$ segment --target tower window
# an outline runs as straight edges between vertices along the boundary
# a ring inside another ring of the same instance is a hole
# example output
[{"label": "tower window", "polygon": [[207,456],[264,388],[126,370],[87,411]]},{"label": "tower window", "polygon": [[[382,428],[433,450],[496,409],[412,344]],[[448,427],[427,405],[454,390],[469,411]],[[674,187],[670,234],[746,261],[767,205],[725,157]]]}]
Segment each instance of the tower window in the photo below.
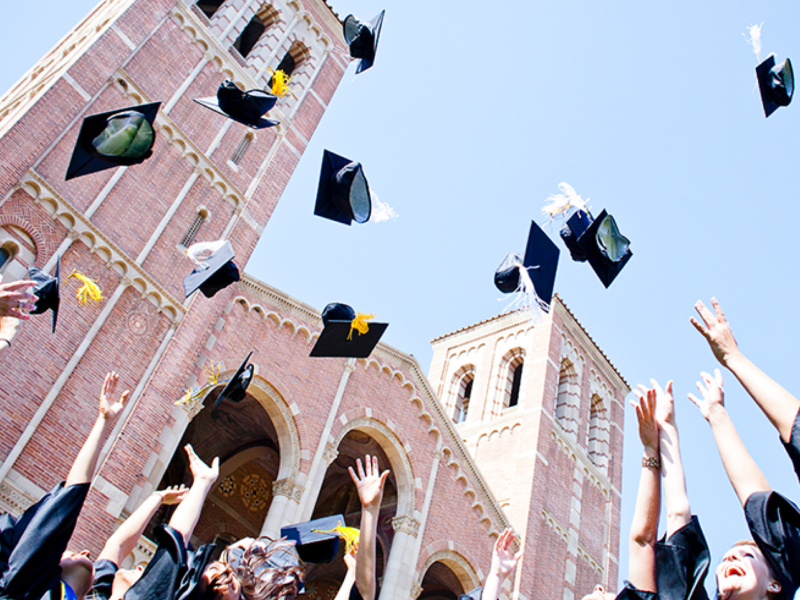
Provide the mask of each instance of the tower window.
[{"label": "tower window", "polygon": [[609,447],[609,438],[610,434],[606,408],[600,396],[594,395],[591,400],[587,446],[587,452],[592,463],[605,473],[607,472]]},{"label": "tower window", "polygon": [[459,387],[459,392],[454,411],[453,419],[455,423],[463,423],[467,417],[473,386],[473,378],[463,378]]},{"label": "tower window", "polygon": [[[275,70],[282,70],[289,78],[310,56],[310,50],[300,41],[293,42]],[[272,78],[270,78],[267,87],[272,87]]]},{"label": "tower window", "polygon": [[181,240],[180,245],[184,247],[188,247],[194,239],[200,227],[207,218],[209,214],[207,210],[201,208],[196,214],[194,220]]},{"label": "tower window", "polygon": [[0,247],[0,272],[7,263],[9,263],[12,257],[11,253],[8,249],[4,247]]},{"label": "tower window", "polygon": [[224,0],[198,0],[196,4],[199,9],[210,19],[220,7],[223,4]]},{"label": "tower window", "polygon": [[519,364],[512,368],[513,372],[511,389],[508,403],[508,407],[513,407],[518,405],[522,375],[524,363],[520,362]]},{"label": "tower window", "polygon": [[237,148],[234,152],[230,159],[231,162],[236,165],[239,165],[243,157],[249,146],[254,138],[253,132],[248,132],[244,137]]},{"label": "tower window", "polygon": [[264,4],[252,18],[242,31],[233,46],[243,58],[246,58],[251,52],[265,31],[275,23],[278,19],[278,12],[270,5]]}]

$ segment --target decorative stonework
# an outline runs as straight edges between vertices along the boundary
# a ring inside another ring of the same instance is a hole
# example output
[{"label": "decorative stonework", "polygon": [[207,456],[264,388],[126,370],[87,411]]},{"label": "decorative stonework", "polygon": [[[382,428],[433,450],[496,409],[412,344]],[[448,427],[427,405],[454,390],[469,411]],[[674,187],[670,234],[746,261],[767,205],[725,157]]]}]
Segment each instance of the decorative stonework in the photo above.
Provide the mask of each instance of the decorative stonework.
[{"label": "decorative stonework", "polygon": [[419,521],[407,515],[392,518],[392,526],[395,531],[402,532],[417,538],[417,536],[420,525]]},{"label": "decorative stonework", "polygon": [[126,321],[126,325],[128,330],[135,335],[140,337],[146,335],[149,329],[148,324],[147,315],[139,311],[135,311],[128,314]]},{"label": "decorative stonework", "polygon": [[416,581],[412,581],[410,593],[410,600],[416,600],[422,592],[423,590],[422,586]]},{"label": "decorative stonework", "polygon": [[331,442],[327,442],[325,449],[323,453],[323,458],[326,462],[326,466],[329,466],[335,461],[339,454],[337,448]]},{"label": "decorative stonework", "polygon": [[607,476],[598,469],[591,461],[584,451],[573,442],[557,423],[554,423],[551,433],[552,439],[583,472],[586,477],[596,486],[607,499],[610,497],[611,484]]},{"label": "decorative stonework", "polygon": [[18,516],[38,501],[37,499],[21,489],[6,479],[0,485],[0,510],[7,512],[14,516]]},{"label": "decorative stonework", "polygon": [[[548,526],[552,528],[555,532],[565,543],[569,543],[569,532],[547,509],[542,509],[541,514],[543,519]],[[604,577],[604,570],[598,561],[579,543],[577,545],[577,557],[588,563],[591,568],[602,578]]]}]

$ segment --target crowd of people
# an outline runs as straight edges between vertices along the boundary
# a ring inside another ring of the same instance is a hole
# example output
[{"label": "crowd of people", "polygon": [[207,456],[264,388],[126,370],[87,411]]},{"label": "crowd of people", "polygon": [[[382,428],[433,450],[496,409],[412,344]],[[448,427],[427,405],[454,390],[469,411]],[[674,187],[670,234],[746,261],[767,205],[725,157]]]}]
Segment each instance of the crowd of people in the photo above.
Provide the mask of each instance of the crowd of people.
[{"label": "crowd of people", "polygon": [[[303,590],[304,566],[292,542],[264,537],[242,539],[228,546],[217,561],[212,559],[213,544],[192,550],[189,544],[204,502],[219,476],[218,457],[208,466],[186,445],[193,484],[154,492],[114,531],[93,563],[87,553],[66,550],[92,480],[101,446],[124,406],[128,391],[116,396],[117,374],[107,373],[100,392],[97,419],[66,478],[16,519],[7,513],[0,518],[0,599],[37,600],[49,594],[51,600],[147,600],[254,600],[291,599]],[[629,541],[628,579],[619,594],[607,593],[600,584],[583,600],[611,600],[614,596],[628,600],[708,600],[704,582],[710,566],[710,553],[697,516],[692,515],[682,463],[671,380],[663,388],[653,379],[650,386],[638,385],[632,402],[643,448],[642,469]],[[726,552],[715,571],[717,600],[791,600],[800,585],[800,514],[794,503],[773,490],[742,442],[725,407],[722,373],[717,368],[713,374],[702,372],[697,394],[688,395],[710,426],[727,475],[742,506],[753,539],[739,542]],[[776,429],[800,477],[800,401],[748,360],[739,348],[718,301],[712,300],[713,312],[700,301],[695,307],[700,317],[690,321],[708,343],[716,359],[736,377]],[[388,471],[380,471],[377,458],[368,455],[349,470],[362,506],[359,543],[345,556],[347,571],[336,600],[358,599],[373,600],[376,593],[376,541],[379,510]],[[36,299],[29,289],[33,282],[0,283],[0,352],[10,347],[20,321],[27,320]],[[488,572],[479,595],[484,600],[497,600],[524,553],[515,550],[517,535],[509,528],[496,539]],[[168,523],[154,528],[157,551],[146,567],[126,571],[121,565],[161,505],[176,505]],[[662,492],[666,509],[666,534],[658,540],[658,529]]]}]

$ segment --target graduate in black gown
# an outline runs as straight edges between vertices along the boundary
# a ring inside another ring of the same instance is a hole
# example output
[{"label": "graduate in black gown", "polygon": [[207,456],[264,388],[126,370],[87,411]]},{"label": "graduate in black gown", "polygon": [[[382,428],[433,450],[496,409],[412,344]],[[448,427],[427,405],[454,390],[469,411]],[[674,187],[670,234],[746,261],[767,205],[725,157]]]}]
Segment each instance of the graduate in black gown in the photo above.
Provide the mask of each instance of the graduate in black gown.
[{"label": "graduate in black gown", "polygon": [[91,588],[93,576],[93,566],[86,551],[78,553],[67,551],[67,546],[89,489],[103,443],[123,407],[130,392],[124,391],[117,402],[112,401],[118,379],[116,372],[106,374],[100,395],[98,416],[65,481],[59,484],[16,519],[7,514],[0,516],[0,598],[12,600],[39,600],[48,595],[51,600],[81,600]]},{"label": "graduate in black gown", "polygon": [[[725,408],[721,373],[717,368],[714,375],[702,373],[703,382],[697,384],[702,398],[690,396],[710,425],[726,472],[743,507],[755,546],[745,543],[736,545],[726,554],[717,570],[718,589],[723,600],[744,595],[744,590],[751,590],[756,597],[791,599],[800,586],[800,513],[794,503],[771,489],[765,477],[745,448]],[[796,471],[800,476],[800,425],[798,421],[799,402],[796,398],[747,359],[740,350],[719,303],[712,298],[713,313],[700,301],[695,306],[703,323],[691,318],[693,325],[705,338],[718,361],[733,373],[775,427]]]}]

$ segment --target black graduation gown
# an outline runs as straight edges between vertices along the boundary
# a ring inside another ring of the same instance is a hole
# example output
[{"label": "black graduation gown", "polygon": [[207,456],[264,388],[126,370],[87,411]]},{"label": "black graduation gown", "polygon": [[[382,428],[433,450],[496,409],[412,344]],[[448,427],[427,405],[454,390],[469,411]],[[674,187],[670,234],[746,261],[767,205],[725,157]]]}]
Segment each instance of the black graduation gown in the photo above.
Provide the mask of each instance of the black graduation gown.
[{"label": "black graduation gown", "polygon": [[94,562],[94,574],[92,587],[85,600],[107,600],[111,597],[114,579],[119,567],[112,561],[106,559],[102,559]]},{"label": "black graduation gown", "polygon": [[46,592],[60,588],[60,561],[74,530],[75,525],[90,487],[89,483],[65,486],[63,482],[57,485],[38,502],[29,508],[17,520],[7,514],[0,516],[0,599],[27,600],[39,600]]},{"label": "black graduation gown", "polygon": [[689,523],[673,533],[668,540],[664,537],[656,544],[656,567],[658,594],[661,600],[708,600],[708,595],[703,584],[710,567],[710,554],[707,543],[697,517],[693,516]]},{"label": "black graduation gown", "polygon": [[615,600],[657,600],[659,597],[659,593],[640,590],[634,586],[630,582],[626,580],[622,589],[616,596]]}]

